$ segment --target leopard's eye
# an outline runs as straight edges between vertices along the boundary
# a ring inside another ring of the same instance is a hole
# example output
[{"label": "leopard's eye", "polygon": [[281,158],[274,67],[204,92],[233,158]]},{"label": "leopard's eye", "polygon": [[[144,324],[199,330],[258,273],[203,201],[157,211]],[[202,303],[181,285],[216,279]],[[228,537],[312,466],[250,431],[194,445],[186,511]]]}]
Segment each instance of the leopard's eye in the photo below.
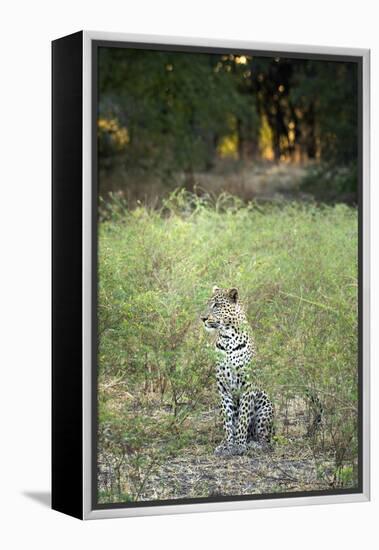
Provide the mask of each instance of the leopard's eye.
[{"label": "leopard's eye", "polygon": [[216,309],[219,305],[219,304],[215,302],[214,304],[213,302],[212,309]]}]

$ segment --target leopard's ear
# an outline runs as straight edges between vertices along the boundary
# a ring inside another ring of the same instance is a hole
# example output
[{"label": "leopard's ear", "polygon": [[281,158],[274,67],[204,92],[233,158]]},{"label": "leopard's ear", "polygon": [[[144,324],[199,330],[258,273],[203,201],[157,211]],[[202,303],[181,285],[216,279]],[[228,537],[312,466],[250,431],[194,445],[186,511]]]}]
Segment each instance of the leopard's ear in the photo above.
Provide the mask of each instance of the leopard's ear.
[{"label": "leopard's ear", "polygon": [[238,299],[238,290],[235,288],[231,288],[230,290],[229,288],[228,295],[229,299],[234,303],[236,303]]},{"label": "leopard's ear", "polygon": [[213,295],[214,294],[220,290],[220,288],[216,286],[213,286],[212,291]]}]

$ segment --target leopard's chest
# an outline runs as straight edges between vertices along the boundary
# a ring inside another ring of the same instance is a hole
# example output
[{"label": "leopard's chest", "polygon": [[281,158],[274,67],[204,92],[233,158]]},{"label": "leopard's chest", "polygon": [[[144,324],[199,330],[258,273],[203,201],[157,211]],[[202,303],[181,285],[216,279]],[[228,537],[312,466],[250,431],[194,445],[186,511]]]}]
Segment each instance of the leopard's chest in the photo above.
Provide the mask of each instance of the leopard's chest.
[{"label": "leopard's chest", "polygon": [[232,355],[224,354],[223,360],[219,361],[217,365],[217,378],[222,384],[226,388],[232,393],[238,392],[240,390],[246,385],[247,379],[245,366],[240,356],[234,360]]},{"label": "leopard's chest", "polygon": [[254,353],[254,348],[251,340],[248,334],[242,331],[230,331],[229,334],[221,334],[215,344],[216,349],[218,352],[217,371],[217,377],[222,386],[231,393],[235,393],[244,388],[248,382],[248,375],[249,369]]}]

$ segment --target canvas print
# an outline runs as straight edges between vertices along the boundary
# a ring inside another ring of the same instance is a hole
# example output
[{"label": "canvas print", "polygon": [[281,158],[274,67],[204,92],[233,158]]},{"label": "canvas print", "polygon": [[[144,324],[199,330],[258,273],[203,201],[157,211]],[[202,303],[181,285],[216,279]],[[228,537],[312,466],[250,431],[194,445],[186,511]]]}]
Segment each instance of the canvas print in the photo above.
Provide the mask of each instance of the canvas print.
[{"label": "canvas print", "polygon": [[96,453],[95,484],[98,505],[189,502],[242,498],[358,492],[361,474],[360,447],[359,275],[358,262],[360,188],[358,62],[323,56],[289,56],[266,53],[104,46],[98,48],[96,101],[97,257]]}]

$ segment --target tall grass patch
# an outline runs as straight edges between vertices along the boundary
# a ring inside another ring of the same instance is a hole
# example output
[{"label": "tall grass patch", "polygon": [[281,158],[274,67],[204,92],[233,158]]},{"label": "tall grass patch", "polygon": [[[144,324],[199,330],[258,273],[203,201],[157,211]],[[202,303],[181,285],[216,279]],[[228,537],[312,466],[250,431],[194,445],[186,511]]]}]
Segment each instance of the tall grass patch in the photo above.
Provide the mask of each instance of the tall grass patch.
[{"label": "tall grass patch", "polygon": [[[258,205],[254,203],[244,204],[235,197],[222,195],[216,200],[187,193],[183,190],[174,192],[159,211],[141,205],[131,210],[118,199],[101,206],[98,240],[99,285],[98,290],[99,477],[100,501],[108,502],[143,499],[150,479],[165,461],[188,454],[209,455],[222,433],[218,417],[213,348],[198,319],[214,286],[238,288],[254,333],[258,353],[252,369],[257,381],[269,394],[275,406],[277,421],[276,446],[282,453],[294,437],[284,421],[289,409],[298,399],[305,404],[304,432],[296,444],[311,450],[317,467],[317,475],[324,487],[351,487],[357,484],[357,403],[358,396],[357,340],[357,211],[345,205],[325,206],[295,203]],[[316,395],[322,404],[323,416],[320,429],[307,435],[307,424],[312,422],[312,403],[308,395]],[[210,411],[208,425],[201,421]]]}]

